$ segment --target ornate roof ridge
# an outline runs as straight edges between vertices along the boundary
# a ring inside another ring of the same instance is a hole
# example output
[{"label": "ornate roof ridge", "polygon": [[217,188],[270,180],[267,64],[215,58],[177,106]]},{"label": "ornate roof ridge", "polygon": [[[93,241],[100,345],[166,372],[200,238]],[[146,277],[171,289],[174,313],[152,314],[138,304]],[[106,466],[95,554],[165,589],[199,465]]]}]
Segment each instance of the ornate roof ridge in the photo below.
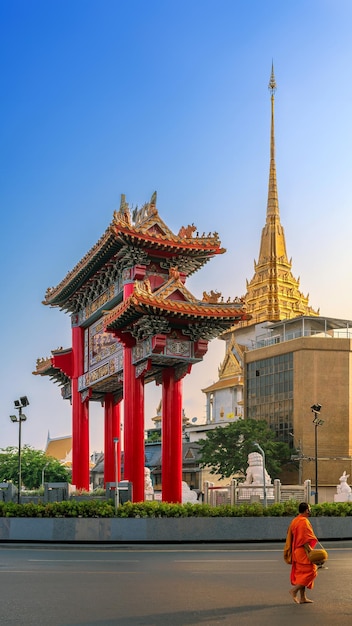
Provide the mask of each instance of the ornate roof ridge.
[{"label": "ornate roof ridge", "polygon": [[197,298],[186,288],[177,267],[169,269],[169,280],[167,281],[158,288],[153,293],[154,296],[161,296],[165,299],[177,290],[185,296],[187,302],[198,302]]},{"label": "ornate roof ridge", "polygon": [[123,225],[118,227],[116,234],[123,233],[127,235],[129,234],[135,238],[147,240],[151,242],[160,243],[161,241],[166,244],[175,244],[179,247],[186,249],[190,249],[190,246],[196,250],[210,250],[212,253],[221,254],[227,251],[221,245],[218,236],[208,237],[189,238],[179,237],[175,235],[170,231],[171,234],[153,233],[147,232],[143,229],[139,229],[129,226]]},{"label": "ornate roof ridge", "polygon": [[176,312],[190,315],[208,317],[227,319],[240,318],[241,321],[248,319],[248,315],[244,310],[244,304],[239,305],[237,302],[229,303],[214,303],[199,301],[190,302],[161,297],[151,291],[148,279],[144,281],[136,281],[132,294],[110,312],[106,313],[104,319],[104,327],[108,326],[121,317],[131,308],[137,309],[144,306],[151,307],[171,313]]},{"label": "ornate roof ridge", "polygon": [[54,349],[51,351],[52,355],[63,354],[72,352],[72,347],[65,348],[61,347]]},{"label": "ornate roof ridge", "polygon": [[[171,302],[180,305],[196,305],[205,308],[222,311],[227,308],[232,311],[246,308],[243,300],[237,298],[230,302],[218,301],[222,294],[217,292],[217,300],[206,298],[205,300],[206,292],[203,293],[203,300],[197,299],[184,285],[179,277],[178,268],[171,268],[170,271],[171,278],[167,282],[154,292],[151,289],[149,279],[141,281],[135,281],[133,291],[130,297],[137,295],[146,302],[148,300],[160,303],[165,302],[169,303]],[[167,296],[172,294],[175,290],[179,290],[186,296],[190,299],[183,301],[170,299]]]},{"label": "ornate roof ridge", "polygon": [[[185,242],[194,244],[195,243],[201,246],[208,245],[212,246],[216,244],[217,248],[220,244],[218,232],[210,233],[206,236],[205,231],[200,237],[194,222],[190,225],[181,227],[177,235],[171,230],[161,218],[158,212],[156,205],[157,194],[155,191],[149,203],[145,203],[140,209],[137,207],[132,210],[132,215],[124,194],[121,194],[120,210],[114,212],[114,216],[113,223],[119,230],[128,231],[155,239],[162,239],[166,241],[173,241],[179,243]],[[160,230],[153,233],[147,232],[155,225],[159,226]],[[196,231],[196,237],[193,236]]]},{"label": "ornate roof ridge", "polygon": [[52,369],[52,362],[51,357],[41,357],[36,359],[36,370],[32,372],[32,374],[37,375],[43,372],[48,371],[51,367]]}]

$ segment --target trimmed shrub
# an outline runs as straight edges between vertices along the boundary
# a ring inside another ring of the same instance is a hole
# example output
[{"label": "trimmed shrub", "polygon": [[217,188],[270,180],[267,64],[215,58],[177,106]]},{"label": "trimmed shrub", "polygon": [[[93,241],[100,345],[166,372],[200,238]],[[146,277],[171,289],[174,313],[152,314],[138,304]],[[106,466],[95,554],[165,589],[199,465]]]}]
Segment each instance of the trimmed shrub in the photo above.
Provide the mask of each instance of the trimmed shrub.
[{"label": "trimmed shrub", "polygon": [[[133,503],[129,502],[119,506],[116,512],[113,500],[96,500],[92,498],[85,501],[70,500],[45,504],[41,503],[37,504],[30,503],[20,504],[0,502],[0,517],[46,517],[53,518],[57,517],[108,518],[116,517],[123,518],[171,518],[194,517],[292,517],[298,514],[298,501],[291,501],[275,504],[265,507],[261,503],[243,504],[235,506],[223,505],[214,507],[206,504],[195,504],[187,503],[183,504],[154,501]],[[311,506],[312,517],[327,516],[341,517],[352,516],[352,502],[344,503],[324,503]]]}]

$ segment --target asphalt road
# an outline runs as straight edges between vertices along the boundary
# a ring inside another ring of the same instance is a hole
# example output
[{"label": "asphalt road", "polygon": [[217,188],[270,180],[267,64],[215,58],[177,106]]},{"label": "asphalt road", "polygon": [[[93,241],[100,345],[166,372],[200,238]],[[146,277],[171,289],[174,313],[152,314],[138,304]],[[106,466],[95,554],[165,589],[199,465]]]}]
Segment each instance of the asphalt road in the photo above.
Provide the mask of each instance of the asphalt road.
[{"label": "asphalt road", "polygon": [[352,542],[324,543],[329,552],[328,569],[320,570],[314,589],[308,593],[315,604],[295,605],[289,594],[289,566],[284,563],[282,556],[283,544],[165,545],[81,546],[56,546],[0,544],[0,626],[75,626],[137,626],[238,625],[283,626],[300,625],[339,626],[352,624]]}]

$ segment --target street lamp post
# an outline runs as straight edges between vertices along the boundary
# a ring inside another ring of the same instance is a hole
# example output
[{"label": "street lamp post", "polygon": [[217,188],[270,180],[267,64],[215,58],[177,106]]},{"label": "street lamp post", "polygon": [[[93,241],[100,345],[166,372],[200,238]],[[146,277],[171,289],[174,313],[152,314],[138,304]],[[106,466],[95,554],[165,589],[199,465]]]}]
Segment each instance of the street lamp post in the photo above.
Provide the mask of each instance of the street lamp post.
[{"label": "street lamp post", "polygon": [[265,508],[267,505],[267,493],[266,488],[265,461],[265,452],[257,442],[253,442],[253,445],[257,447],[259,450],[263,458],[263,504]]},{"label": "street lamp post", "polygon": [[29,405],[29,401],[27,396],[23,396],[18,400],[14,400],[14,406],[17,411],[18,409],[18,419],[16,415],[10,415],[10,418],[13,423],[19,423],[19,432],[18,455],[18,489],[17,500],[18,504],[20,503],[21,491],[22,478],[21,477],[21,430],[22,422],[26,420],[26,416],[22,412],[23,408]]},{"label": "street lamp post", "polygon": [[310,407],[314,415],[313,423],[315,427],[315,504],[318,504],[318,426],[322,426],[324,422],[320,417],[320,411],[323,406],[319,404],[315,404]]},{"label": "street lamp post", "polygon": [[42,470],[42,487],[44,490],[44,485],[45,471],[47,467],[48,467],[50,463],[48,461],[44,466]]}]

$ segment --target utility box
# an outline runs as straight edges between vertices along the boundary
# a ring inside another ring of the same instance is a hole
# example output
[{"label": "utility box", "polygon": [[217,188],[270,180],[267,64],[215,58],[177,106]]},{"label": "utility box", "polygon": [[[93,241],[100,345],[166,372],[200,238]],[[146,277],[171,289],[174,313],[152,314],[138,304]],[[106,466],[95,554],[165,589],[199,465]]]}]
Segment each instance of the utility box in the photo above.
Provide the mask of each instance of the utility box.
[{"label": "utility box", "polygon": [[63,482],[59,482],[55,483],[44,483],[44,503],[57,502],[68,500],[69,492],[69,483]]},{"label": "utility box", "polygon": [[12,502],[16,500],[17,498],[18,490],[16,486],[12,483],[10,482],[1,482],[0,485],[0,501],[7,502]]},{"label": "utility box", "polygon": [[[118,482],[119,498],[119,504],[123,504],[129,501],[132,501],[132,495],[133,491],[132,486],[132,482],[126,480]],[[115,499],[115,488],[116,482],[106,482],[106,499]]]}]

